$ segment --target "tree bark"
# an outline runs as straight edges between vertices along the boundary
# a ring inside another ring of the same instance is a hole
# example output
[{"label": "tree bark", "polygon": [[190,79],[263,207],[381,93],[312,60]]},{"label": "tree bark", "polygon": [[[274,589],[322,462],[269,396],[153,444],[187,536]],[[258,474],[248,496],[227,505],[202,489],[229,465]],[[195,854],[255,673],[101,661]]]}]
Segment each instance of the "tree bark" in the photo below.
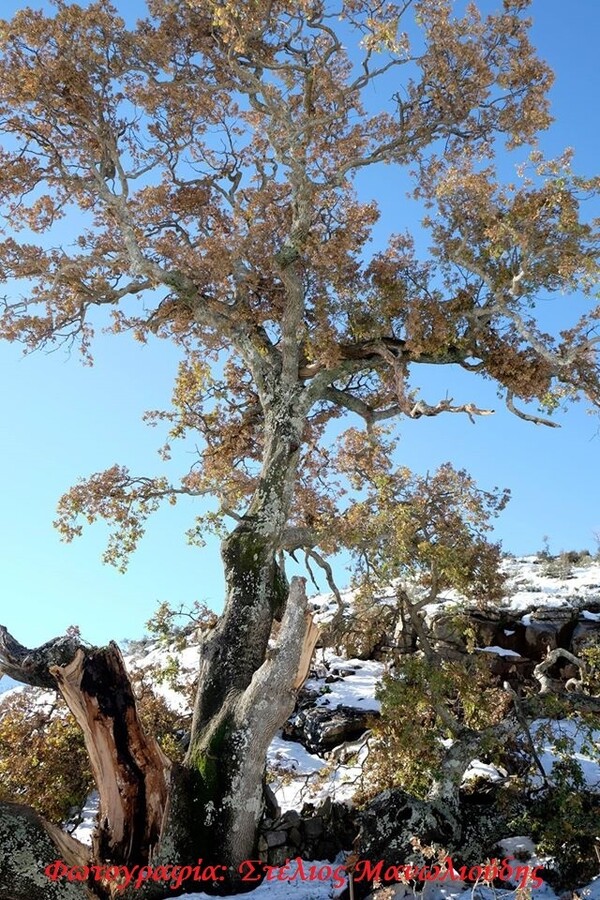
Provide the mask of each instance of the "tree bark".
[{"label": "tree bark", "polygon": [[[189,749],[183,766],[171,766],[154,740],[145,735],[138,719],[133,692],[117,645],[101,649],[85,647],[75,638],[57,639],[34,651],[22,647],[5,630],[0,633],[0,666],[18,680],[45,687],[57,687],[82,729],[100,796],[100,814],[92,849],[93,861],[117,864],[194,865],[200,857],[205,864],[227,866],[226,875],[212,883],[202,882],[202,890],[223,893],[245,887],[237,870],[242,860],[254,857],[263,805],[263,777],[267,749],[274,735],[293,710],[296,692],[304,681],[319,632],[309,616],[304,579],[294,577],[289,587],[275,560],[284,527],[288,521],[304,421],[294,390],[274,390],[265,413],[265,444],[261,477],[246,516],[221,547],[228,591],[224,613],[201,647],[199,681]],[[176,889],[147,884],[134,891],[121,887],[118,895],[146,900],[199,887],[195,881]],[[115,885],[95,883],[89,888],[100,896],[115,894]],[[270,643],[275,619],[281,621],[276,640]]]},{"label": "tree bark", "polygon": [[[305,422],[295,389],[285,390],[277,383],[264,410],[264,446],[262,470],[252,502],[241,523],[223,543],[222,552],[228,594],[223,615],[201,647],[200,676],[186,766],[197,775],[197,790],[202,795],[204,810],[202,832],[204,855],[220,863],[227,861],[234,873],[241,861],[254,856],[262,807],[262,780],[266,750],[273,736],[292,710],[300,671],[306,664],[307,646],[312,654],[316,637],[308,616],[304,580],[294,578],[289,589],[275,559],[289,515],[298,462],[298,452]],[[283,616],[276,644],[269,648],[274,621]],[[232,886],[239,885],[232,873]]]},{"label": "tree bark", "polygon": [[31,809],[18,804],[0,802],[0,897],[4,900],[88,900],[92,895],[83,883],[53,882],[44,873],[44,869],[60,858],[70,865],[84,866],[88,860],[89,850],[46,821]]},{"label": "tree bark", "polygon": [[155,740],[145,734],[139,720],[132,688],[118,646],[112,643],[106,648],[85,652],[80,648],[71,663],[64,667],[52,666],[50,670],[63,697],[83,732],[94,778],[100,794],[99,826],[94,835],[93,854],[96,859],[109,859],[118,864],[149,858],[158,842],[165,812],[170,764]]}]

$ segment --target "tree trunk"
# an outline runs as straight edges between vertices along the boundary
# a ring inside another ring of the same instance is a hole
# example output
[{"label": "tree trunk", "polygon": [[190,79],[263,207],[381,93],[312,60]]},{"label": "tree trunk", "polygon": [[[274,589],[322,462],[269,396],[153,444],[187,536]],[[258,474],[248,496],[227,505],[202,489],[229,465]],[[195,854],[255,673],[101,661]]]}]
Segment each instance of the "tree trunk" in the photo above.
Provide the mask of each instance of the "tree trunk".
[{"label": "tree trunk", "polygon": [[[303,579],[294,579],[289,589],[276,561],[276,552],[289,515],[291,498],[295,482],[304,418],[296,411],[294,394],[274,391],[272,401],[265,413],[265,444],[261,475],[252,501],[242,522],[223,543],[222,552],[228,594],[223,615],[201,647],[200,676],[186,766],[196,774],[203,800],[202,844],[205,856],[231,866],[232,885],[239,884],[234,874],[240,862],[255,855],[258,825],[262,808],[262,780],[266,750],[275,733],[293,709],[299,669],[306,668],[306,653],[311,654],[317,638],[308,616]],[[283,615],[276,646],[268,648],[274,622]]]},{"label": "tree trunk", "polygon": [[85,652],[80,648],[71,663],[63,667],[53,666],[50,670],[63,697],[83,732],[93,776],[100,793],[99,826],[94,835],[93,856],[98,859],[109,859],[118,864],[124,864],[150,857],[159,840],[166,805],[170,763],[154,739],[145,735],[138,717],[132,688],[118,646],[112,643],[106,648]]},{"label": "tree trunk", "polygon": [[[37,900],[37,896],[68,900],[86,896],[107,898],[120,895],[125,900],[154,900],[193,889],[225,893],[241,886],[237,867],[242,860],[254,856],[257,826],[262,812],[263,775],[267,748],[278,728],[293,710],[296,692],[306,677],[318,633],[308,612],[304,578],[293,578],[278,637],[245,689],[230,692],[217,728],[209,726],[189,764],[172,767],[154,740],[145,734],[138,719],[134,696],[117,645],[101,649],[70,646],[74,657],[63,666],[50,665],[52,678],[82,728],[100,798],[99,820],[91,851],[22,806],[0,808],[0,829],[14,834],[14,840],[0,842],[0,896],[5,900]],[[58,859],[79,867],[91,864],[123,867],[194,865],[202,858],[205,873],[208,865],[219,865],[218,876],[200,883],[191,876],[173,888],[169,880],[125,886],[90,871],[86,891],[60,878],[55,884],[45,878],[43,868]],[[0,666],[10,666],[14,678],[20,675],[19,663],[35,657],[41,667],[41,651],[27,651],[5,632],[0,642]],[[54,641],[44,646],[49,660],[55,660]],[[25,664],[29,684],[33,679]],[[38,891],[45,884],[47,895]]]},{"label": "tree trunk", "polygon": [[[220,866],[206,882],[189,881],[178,885],[145,883],[138,888],[90,879],[88,888],[93,896],[147,899],[175,895],[191,888],[221,893],[254,886],[241,883],[238,867],[243,860],[254,857],[263,805],[263,781],[266,751],[273,736],[293,710],[296,692],[306,677],[318,633],[308,612],[304,578],[294,578],[288,587],[275,559],[289,514],[304,420],[294,407],[293,390],[281,399],[275,396],[265,413],[265,444],[261,477],[246,516],[221,547],[228,591],[224,612],[201,646],[199,680],[189,750],[183,766],[172,766],[153,739],[145,735],[138,719],[133,692],[116,644],[103,649],[84,647],[75,638],[57,639],[34,651],[22,647],[4,630],[0,632],[0,666],[16,679],[41,686],[58,688],[82,729],[100,797],[100,816],[92,847],[93,862],[117,865],[195,865],[200,858],[204,865]],[[277,639],[269,645],[275,618],[281,621]]]}]

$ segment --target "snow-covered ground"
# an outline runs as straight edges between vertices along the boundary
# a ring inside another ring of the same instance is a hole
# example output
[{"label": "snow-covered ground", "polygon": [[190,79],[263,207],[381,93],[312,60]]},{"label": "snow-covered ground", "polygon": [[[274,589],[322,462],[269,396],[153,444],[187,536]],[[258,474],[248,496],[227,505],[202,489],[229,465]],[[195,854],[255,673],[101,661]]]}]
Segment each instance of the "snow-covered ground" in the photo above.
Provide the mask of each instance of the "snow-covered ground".
[{"label": "snow-covered ground", "polygon": [[[600,621],[600,560],[591,560],[583,564],[565,565],[565,573],[561,578],[548,573],[553,565],[558,566],[557,561],[549,561],[533,555],[516,558],[509,557],[503,561],[503,569],[507,577],[505,598],[501,601],[500,606],[508,611],[524,613],[523,624],[529,624],[528,614],[533,610],[540,608],[549,609],[562,609],[575,608],[580,610],[581,617],[593,621]],[[424,608],[427,620],[439,612],[442,607],[462,603],[463,599],[459,593],[452,589],[441,594],[437,602],[429,604]],[[584,609],[588,604],[598,608],[592,611]]]},{"label": "snow-covered ground", "polygon": [[[509,610],[528,612],[533,608],[577,608],[584,610],[587,603],[600,606],[600,564],[597,560],[584,565],[578,564],[571,565],[565,577],[557,577],[547,574],[553,564],[534,556],[530,556],[517,559],[508,559],[505,564],[508,580],[507,584],[508,594],[506,605]],[[596,613],[589,613],[583,617],[596,617]]]},{"label": "snow-covered ground", "polygon": [[[305,682],[305,689],[319,694],[315,704],[333,709],[339,706],[354,708],[364,711],[380,711],[380,703],[375,697],[375,688],[380,681],[385,668],[382,663],[371,660],[346,659],[337,656],[328,650],[322,655],[327,668],[322,667],[322,677],[312,677]],[[327,683],[325,677],[340,677],[339,681]],[[315,673],[319,675],[318,665]]]}]

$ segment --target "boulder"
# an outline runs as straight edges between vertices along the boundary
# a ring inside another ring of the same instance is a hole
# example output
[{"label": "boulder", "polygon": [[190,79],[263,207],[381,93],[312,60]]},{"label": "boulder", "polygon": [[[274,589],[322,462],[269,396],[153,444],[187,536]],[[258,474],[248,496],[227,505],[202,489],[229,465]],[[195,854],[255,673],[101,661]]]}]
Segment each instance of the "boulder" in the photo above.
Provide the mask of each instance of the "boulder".
[{"label": "boulder", "polygon": [[325,706],[302,708],[284,725],[282,737],[297,741],[310,751],[323,754],[340,744],[359,738],[368,729],[370,720],[378,714],[371,711],[364,711],[349,707],[338,706],[335,710]]},{"label": "boulder", "polygon": [[423,862],[423,855],[413,846],[413,839],[417,836],[423,846],[435,845],[444,848],[456,843],[460,836],[457,830],[458,824],[451,819],[441,806],[416,799],[401,789],[397,788],[384,791],[372,800],[359,814],[360,829],[356,847],[359,858],[374,861],[382,860],[388,865],[399,865]]},{"label": "boulder", "polygon": [[342,851],[351,847],[358,831],[355,810],[346,804],[334,802],[328,797],[321,805],[305,804],[300,814],[294,810],[287,811],[275,822],[271,824],[263,823],[263,830],[258,843],[259,858],[271,865],[281,865],[288,858],[292,859],[298,856],[308,859],[326,859],[331,861]]},{"label": "boulder", "polygon": [[592,645],[597,643],[600,639],[600,621],[582,619],[577,624],[573,632],[571,640],[571,650],[576,656],[580,655],[581,651]]}]

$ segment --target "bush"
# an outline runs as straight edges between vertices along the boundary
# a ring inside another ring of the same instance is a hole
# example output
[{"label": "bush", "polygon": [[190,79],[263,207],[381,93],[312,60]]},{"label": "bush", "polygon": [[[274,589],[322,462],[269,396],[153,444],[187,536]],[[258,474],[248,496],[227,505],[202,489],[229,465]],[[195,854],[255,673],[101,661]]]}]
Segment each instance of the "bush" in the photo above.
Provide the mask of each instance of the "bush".
[{"label": "bush", "polygon": [[82,732],[62,700],[57,699],[51,706],[40,702],[40,692],[36,690],[24,690],[3,701],[0,718],[0,799],[30,804],[50,821],[59,824],[67,819],[73,807],[80,807],[93,786],[92,778]]},{"label": "bush", "polygon": [[191,715],[184,715],[170,708],[165,699],[155,692],[148,677],[153,675],[152,670],[133,673],[132,680],[140,719],[145,730],[156,738],[161,748],[170,759],[176,762],[182,761],[185,751],[186,739],[191,721]]},{"label": "bush", "polygon": [[[457,724],[476,729],[483,729],[501,721],[506,714],[510,700],[505,692],[496,687],[485,660],[468,656],[464,661],[428,660],[422,656],[415,655],[404,658],[398,674],[385,676],[378,694],[381,704],[381,718],[373,724],[374,748],[367,761],[366,772],[368,783],[376,791],[396,786],[424,799],[439,774],[440,765],[446,752],[443,739],[455,736],[440,717],[439,710],[443,707]],[[501,747],[482,747],[482,753],[500,752]]]}]

